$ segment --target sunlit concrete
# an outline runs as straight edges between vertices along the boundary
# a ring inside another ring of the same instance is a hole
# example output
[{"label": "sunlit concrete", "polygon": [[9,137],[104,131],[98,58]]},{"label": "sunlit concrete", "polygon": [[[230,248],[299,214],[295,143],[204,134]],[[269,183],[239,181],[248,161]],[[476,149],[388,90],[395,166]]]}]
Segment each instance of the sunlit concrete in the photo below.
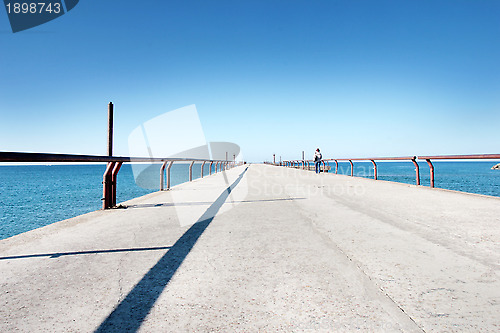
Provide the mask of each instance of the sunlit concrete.
[{"label": "sunlit concrete", "polygon": [[171,191],[155,193],[123,203],[128,208],[94,212],[0,241],[0,331],[49,332],[138,331],[143,332],[226,331],[421,332],[468,331],[498,332],[500,288],[498,276],[500,253],[500,199],[429,188],[263,165],[251,165],[248,169],[244,166],[174,187]]}]

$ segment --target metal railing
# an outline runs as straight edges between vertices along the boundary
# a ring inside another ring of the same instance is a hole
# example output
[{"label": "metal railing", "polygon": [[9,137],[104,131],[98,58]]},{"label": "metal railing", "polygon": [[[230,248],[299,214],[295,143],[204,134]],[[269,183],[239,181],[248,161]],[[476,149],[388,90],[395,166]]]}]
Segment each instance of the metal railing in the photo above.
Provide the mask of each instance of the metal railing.
[{"label": "metal railing", "polygon": [[418,156],[418,160],[424,160],[428,163],[430,170],[430,187],[434,187],[435,184],[434,179],[434,167],[431,160],[453,160],[476,159],[500,159],[500,154],[477,154],[473,155],[448,155],[426,156]]},{"label": "metal railing", "polygon": [[91,163],[102,162],[108,164],[103,175],[103,202],[102,209],[108,209],[116,206],[117,175],[123,163],[139,163],[143,162],[154,163],[162,163],[160,170],[160,191],[164,191],[164,180],[165,168],[168,162],[167,173],[167,184],[166,189],[169,190],[171,186],[170,175],[170,170],[174,162],[191,162],[189,166],[189,181],[192,181],[192,167],[196,161],[202,163],[201,174],[202,179],[204,176],[204,166],[206,162],[210,162],[209,174],[212,175],[212,167],[215,162],[215,172],[223,171],[241,164],[242,162],[219,160],[214,160],[187,158],[165,158],[131,157],[109,156],[61,154],[43,153],[8,152],[0,152],[0,162],[32,163],[35,162],[68,162]]},{"label": "metal railing", "polygon": [[[430,187],[435,188],[435,180],[434,167],[431,160],[455,160],[478,159],[500,159],[500,154],[476,154],[474,155],[448,155],[426,156],[385,157],[367,158],[348,158],[326,159],[322,160],[323,165],[326,169],[325,161],[334,161],[336,165],[335,174],[338,174],[338,161],[348,161],[351,166],[351,172],[350,176],[354,176],[354,166],[353,161],[371,161],[374,169],[374,179],[378,181],[378,173],[376,161],[410,161],[415,165],[416,179],[416,185],[421,185],[420,180],[420,169],[417,160],[425,160],[429,166],[430,170]],[[288,167],[305,169],[311,162],[315,162],[311,160],[292,160],[288,161],[284,161],[276,165]]]}]

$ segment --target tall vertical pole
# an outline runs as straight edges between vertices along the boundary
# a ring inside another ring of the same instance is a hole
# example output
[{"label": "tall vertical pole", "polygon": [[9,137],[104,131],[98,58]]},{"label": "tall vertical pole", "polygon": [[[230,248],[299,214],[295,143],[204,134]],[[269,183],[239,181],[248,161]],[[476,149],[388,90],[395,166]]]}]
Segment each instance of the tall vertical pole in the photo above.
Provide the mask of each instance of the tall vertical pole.
[{"label": "tall vertical pole", "polygon": [[109,101],[108,108],[108,156],[113,156],[113,103]]},{"label": "tall vertical pole", "polygon": [[[112,175],[115,164],[114,162],[107,162],[107,168],[103,176],[103,209],[107,209],[113,207],[113,198],[116,197],[115,190],[116,192],[116,185],[113,185],[113,179]],[[108,105],[108,156],[112,156],[112,151],[113,127],[113,104],[110,102]],[[117,174],[119,167],[116,172]]]},{"label": "tall vertical pole", "polygon": [[305,153],[306,152],[302,151],[302,159],[304,162],[305,158]]},{"label": "tall vertical pole", "polygon": [[273,154],[273,164],[276,164],[275,158],[275,154]]}]

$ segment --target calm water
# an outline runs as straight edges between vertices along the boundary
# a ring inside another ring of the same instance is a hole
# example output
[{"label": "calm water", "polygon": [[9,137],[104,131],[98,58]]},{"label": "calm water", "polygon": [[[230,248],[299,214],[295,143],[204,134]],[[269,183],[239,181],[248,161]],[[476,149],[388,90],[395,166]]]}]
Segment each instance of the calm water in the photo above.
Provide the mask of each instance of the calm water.
[{"label": "calm water", "polygon": [[[433,162],[435,175],[435,187],[466,192],[495,196],[500,197],[500,170],[491,170],[491,167],[498,163],[490,161],[470,162]],[[377,162],[378,179],[411,184],[416,184],[416,176],[415,167],[411,161],[406,162]],[[373,178],[374,174],[372,162],[359,162],[353,161],[354,167],[354,175],[360,177]],[[426,162],[419,162],[420,176],[421,185],[429,186],[430,182],[430,171]],[[350,175],[351,169],[349,162],[339,162],[339,168],[338,173],[343,174]],[[331,172],[335,173],[335,163],[331,162]]]},{"label": "calm water", "polygon": [[[106,165],[66,165],[40,166],[0,166],[0,239],[2,239],[65,219],[100,209],[102,194],[102,176]],[[497,162],[435,162],[435,183],[436,187],[500,197],[500,170],[490,170]],[[415,184],[415,171],[412,162],[377,162],[379,179]],[[146,190],[135,184],[131,166],[127,164],[122,167],[118,175],[117,202],[122,202],[157,190],[156,189]],[[188,165],[173,165],[171,170],[172,186],[188,181]],[[354,162],[354,175],[362,177],[373,178],[373,167],[371,162]],[[421,184],[429,186],[429,168],[425,162],[420,164]],[[350,163],[339,162],[339,173],[350,175]],[[199,178],[201,171],[201,165],[193,165],[193,178]],[[152,174],[159,177],[159,164],[156,170],[152,170]],[[208,174],[208,163],[203,171]],[[333,162],[331,172],[336,170]]]},{"label": "calm water", "polygon": [[[56,165],[50,166],[30,165],[28,166],[0,166],[0,239],[2,239],[47,225],[62,220],[100,209],[102,204],[102,177],[105,170],[105,165]],[[118,203],[159,190],[159,183],[160,165],[155,166],[156,189],[147,190],[135,185],[131,164],[124,164],[118,174],[117,199]],[[189,181],[188,165],[174,165],[171,170],[171,180],[172,186]],[[193,178],[199,178],[201,173],[201,165],[193,165]],[[204,174],[209,174],[209,164],[205,164]]]}]

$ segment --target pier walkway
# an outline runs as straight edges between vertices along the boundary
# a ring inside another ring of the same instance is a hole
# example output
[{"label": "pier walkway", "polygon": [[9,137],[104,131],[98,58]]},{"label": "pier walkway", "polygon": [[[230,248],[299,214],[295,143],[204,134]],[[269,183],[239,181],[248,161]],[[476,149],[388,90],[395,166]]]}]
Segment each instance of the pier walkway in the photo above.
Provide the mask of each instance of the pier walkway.
[{"label": "pier walkway", "polygon": [[342,332],[498,332],[500,328],[500,198],[490,197],[395,183],[265,165],[242,166],[123,203],[126,208],[94,212],[0,241],[0,332],[191,332],[195,331],[250,332],[301,331]]}]

